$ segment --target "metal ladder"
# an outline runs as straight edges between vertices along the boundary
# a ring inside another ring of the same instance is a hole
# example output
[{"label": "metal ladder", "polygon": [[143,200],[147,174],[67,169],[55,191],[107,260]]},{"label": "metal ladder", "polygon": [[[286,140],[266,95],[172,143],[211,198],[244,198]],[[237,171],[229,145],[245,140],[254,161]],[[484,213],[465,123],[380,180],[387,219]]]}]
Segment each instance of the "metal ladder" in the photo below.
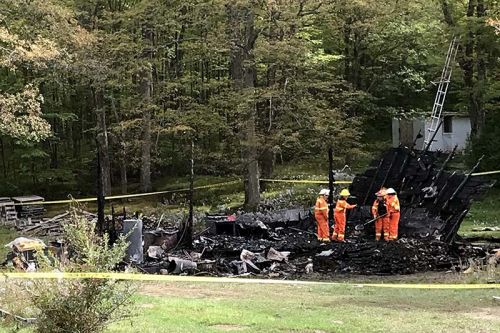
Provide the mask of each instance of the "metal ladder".
[{"label": "metal ladder", "polygon": [[[430,125],[427,130],[427,134],[424,143],[424,147],[428,145],[434,134],[438,129],[441,119],[443,107],[448,89],[452,73],[453,65],[455,60],[459,45],[456,37],[454,37],[450,43],[445,62],[442,72],[440,80],[438,83],[438,87],[430,119]],[[432,142],[430,147],[432,148]]]}]

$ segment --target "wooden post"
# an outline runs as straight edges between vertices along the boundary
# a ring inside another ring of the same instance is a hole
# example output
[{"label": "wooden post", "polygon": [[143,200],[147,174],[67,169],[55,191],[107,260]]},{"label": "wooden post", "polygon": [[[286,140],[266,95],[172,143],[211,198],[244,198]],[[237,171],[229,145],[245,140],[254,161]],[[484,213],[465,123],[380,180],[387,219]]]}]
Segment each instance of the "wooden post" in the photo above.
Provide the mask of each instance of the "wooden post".
[{"label": "wooden post", "polygon": [[105,203],[104,190],[102,173],[100,155],[101,155],[99,142],[97,142],[97,219],[98,217],[97,225],[99,233],[102,235],[104,231],[104,211]]},{"label": "wooden post", "polygon": [[329,209],[328,212],[328,216],[329,226],[333,225],[333,212],[334,208],[333,201],[334,184],[333,165],[333,150],[331,146],[328,151],[329,163],[329,188],[330,194],[328,198],[328,205]]},{"label": "wooden post", "polygon": [[190,173],[189,182],[190,182],[188,195],[189,205],[189,211],[187,220],[183,223],[180,232],[181,236],[179,240],[179,244],[181,244],[189,248],[192,248],[193,234],[193,223],[194,215],[193,217],[194,205],[194,138],[191,141],[191,150]]},{"label": "wooden post", "polygon": [[190,174],[189,197],[189,212],[187,228],[186,233],[186,240],[187,246],[191,248],[193,239],[192,240],[193,232],[193,222],[194,200],[194,141],[192,138],[191,143],[191,163]]}]

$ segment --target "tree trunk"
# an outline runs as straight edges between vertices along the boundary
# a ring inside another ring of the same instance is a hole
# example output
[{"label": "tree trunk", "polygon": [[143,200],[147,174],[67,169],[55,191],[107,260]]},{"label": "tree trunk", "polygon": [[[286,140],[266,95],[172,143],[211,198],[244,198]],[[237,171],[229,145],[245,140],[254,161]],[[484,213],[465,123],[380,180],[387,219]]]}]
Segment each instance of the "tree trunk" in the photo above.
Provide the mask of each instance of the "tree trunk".
[{"label": "tree trunk", "polygon": [[[482,28],[479,28],[479,31],[476,35],[476,42],[477,72],[477,80],[476,89],[474,89],[475,94],[476,116],[474,131],[474,136],[480,136],[481,132],[485,125],[486,120],[486,116],[484,108],[484,94],[486,82],[486,61],[487,55],[485,51],[485,47],[482,43]],[[480,21],[484,20],[486,9],[485,10],[484,0],[477,0],[477,16]]]},{"label": "tree trunk", "polygon": [[99,143],[97,142],[98,147],[97,148],[97,206],[97,228],[101,236],[104,230],[104,226],[105,216],[104,217],[105,201],[104,184],[103,182],[104,178],[102,172],[103,171],[101,158],[102,154]]},{"label": "tree trunk", "polygon": [[146,192],[151,191],[151,115],[151,111],[152,81],[152,72],[151,65],[149,64],[141,71],[140,78],[140,89],[142,97],[142,104],[143,108],[142,113],[143,114],[142,121],[143,132],[142,135],[142,145],[140,179],[141,191]]},{"label": "tree trunk", "polygon": [[128,183],[127,170],[127,166],[125,162],[125,159],[121,159],[122,163],[120,163],[120,181],[121,193],[124,194],[128,193]]},{"label": "tree trunk", "polygon": [[344,24],[343,30],[344,48],[344,79],[349,82],[351,77],[351,71],[350,60],[351,62],[350,53],[350,42],[351,28],[350,24],[351,24],[350,20],[346,20]]},{"label": "tree trunk", "polygon": [[[128,191],[127,163],[127,158],[126,145],[124,135],[124,133],[120,132],[116,135],[118,142],[118,157],[120,168],[120,185],[122,194],[126,194]],[[117,123],[120,123],[120,118],[117,109],[116,103],[114,97],[111,103],[111,107],[115,117]]]},{"label": "tree trunk", "polygon": [[355,30],[354,35],[353,50],[353,54],[352,77],[352,82],[356,89],[361,89],[361,50],[360,52],[361,44],[361,39],[360,32],[356,30]]},{"label": "tree trunk", "polygon": [[189,210],[188,217],[185,223],[184,222],[181,229],[182,231],[181,233],[182,237],[179,242],[179,243],[189,248],[193,248],[193,234],[194,212],[194,140],[191,140],[190,155],[190,166],[189,189],[188,197],[189,203]]},{"label": "tree trunk", "polygon": [[[463,55],[457,59],[463,71],[465,88],[467,93],[469,118],[471,122],[471,138],[478,137],[485,123],[485,113],[483,103],[483,97],[484,85],[486,78],[485,54],[478,42],[480,34],[475,34],[473,25],[478,24],[473,21],[474,14],[477,10],[477,16],[482,18],[485,14],[484,0],[469,0],[466,13],[467,18],[466,29],[466,36],[461,40]],[[452,15],[453,11],[447,0],[442,0],[441,5],[445,21],[451,27],[456,27],[455,19]],[[474,65],[477,64],[477,81],[474,80]],[[473,54],[476,49],[476,56]]]},{"label": "tree trunk", "polygon": [[229,23],[228,30],[230,31],[233,46],[231,50],[231,72],[234,89],[247,96],[251,102],[245,101],[242,103],[246,103],[244,118],[244,133],[242,155],[245,166],[245,209],[250,210],[256,210],[260,202],[259,172],[257,147],[258,143],[256,129],[256,119],[257,117],[255,104],[253,98],[256,76],[256,70],[254,58],[252,53],[258,33],[255,29],[254,24],[254,14],[250,4],[242,5],[232,3],[227,6],[229,18]]},{"label": "tree trunk", "polygon": [[3,176],[5,180],[7,177],[6,161],[5,158],[5,150],[4,145],[3,138],[0,138],[0,144],[1,150],[2,160]]},{"label": "tree trunk", "polygon": [[[469,106],[468,107],[469,115],[471,123],[471,136],[474,137],[477,135],[477,107],[474,89],[474,33],[470,22],[467,22],[467,35],[464,44],[464,56],[459,62],[464,74],[464,81],[467,92]],[[466,16],[470,18],[474,16],[475,2],[474,0],[469,0]]]},{"label": "tree trunk", "polygon": [[110,159],[109,156],[109,143],[106,122],[106,114],[104,104],[104,92],[100,88],[94,91],[94,103],[96,112],[97,124],[97,142],[99,146],[100,157],[101,161],[100,162],[102,178],[103,189],[104,195],[110,195],[111,193]]},{"label": "tree trunk", "polygon": [[256,113],[254,108],[251,112],[245,126],[246,128],[246,142],[247,146],[244,153],[244,158],[247,162],[247,181],[245,189],[245,205],[247,210],[254,211],[258,208],[260,201],[260,181],[257,151],[257,139],[255,122],[256,124]]},{"label": "tree trunk", "polygon": [[[261,168],[262,178],[272,178],[273,173],[276,159],[275,154],[272,148],[273,147],[270,147],[266,146],[261,154],[259,163]],[[267,183],[263,183],[261,186],[261,191],[265,191]]]}]

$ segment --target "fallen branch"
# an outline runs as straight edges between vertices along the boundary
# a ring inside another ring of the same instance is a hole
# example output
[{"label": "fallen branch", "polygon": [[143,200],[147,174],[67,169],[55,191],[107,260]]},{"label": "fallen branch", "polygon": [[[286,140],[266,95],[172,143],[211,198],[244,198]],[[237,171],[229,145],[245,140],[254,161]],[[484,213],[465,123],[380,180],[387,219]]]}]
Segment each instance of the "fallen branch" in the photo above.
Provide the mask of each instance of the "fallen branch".
[{"label": "fallen branch", "polygon": [[31,324],[33,323],[38,319],[34,318],[26,318],[16,315],[13,314],[5,310],[0,308],[0,312],[1,316],[11,317],[20,322],[26,323],[27,324]]}]

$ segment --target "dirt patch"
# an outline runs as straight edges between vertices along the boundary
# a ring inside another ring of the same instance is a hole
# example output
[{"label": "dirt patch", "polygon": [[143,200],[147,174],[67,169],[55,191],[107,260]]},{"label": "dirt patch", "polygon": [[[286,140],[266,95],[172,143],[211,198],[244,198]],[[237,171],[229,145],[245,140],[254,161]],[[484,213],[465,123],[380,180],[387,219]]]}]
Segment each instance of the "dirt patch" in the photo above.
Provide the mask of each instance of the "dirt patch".
[{"label": "dirt patch", "polygon": [[483,308],[478,308],[473,311],[468,312],[464,314],[474,319],[481,320],[493,321],[500,322],[500,307],[487,307]]},{"label": "dirt patch", "polygon": [[139,294],[149,296],[172,296],[188,298],[232,298],[237,299],[245,294],[243,289],[227,288],[211,287],[207,285],[199,284],[189,284],[152,283],[142,284],[138,292]]},{"label": "dirt patch", "polygon": [[249,327],[247,326],[232,324],[218,324],[214,325],[209,326],[211,327],[221,331],[239,331],[244,330]]},{"label": "dirt patch", "polygon": [[301,296],[314,290],[303,286],[281,286],[275,289],[271,288],[256,288],[251,285],[200,283],[141,283],[138,289],[138,294],[149,296],[167,296],[187,298],[234,299],[250,298],[267,297],[281,297],[285,291],[288,294],[294,294],[299,293]]}]

